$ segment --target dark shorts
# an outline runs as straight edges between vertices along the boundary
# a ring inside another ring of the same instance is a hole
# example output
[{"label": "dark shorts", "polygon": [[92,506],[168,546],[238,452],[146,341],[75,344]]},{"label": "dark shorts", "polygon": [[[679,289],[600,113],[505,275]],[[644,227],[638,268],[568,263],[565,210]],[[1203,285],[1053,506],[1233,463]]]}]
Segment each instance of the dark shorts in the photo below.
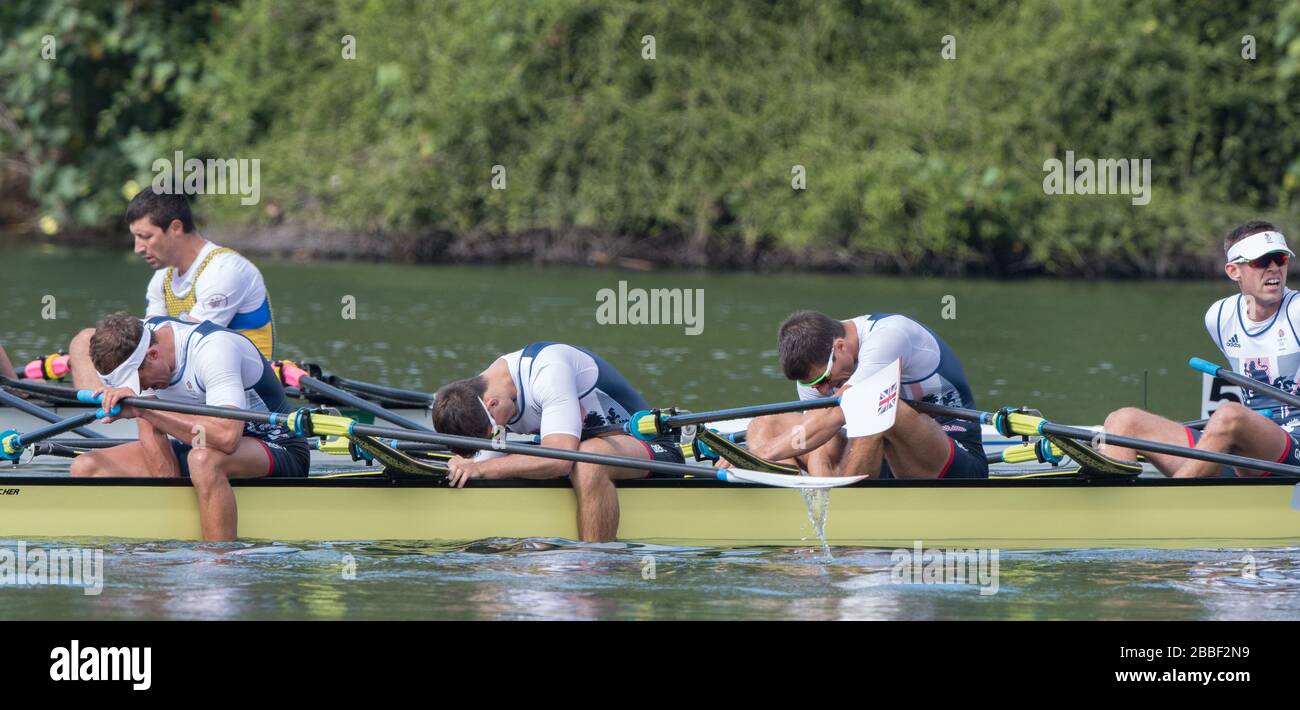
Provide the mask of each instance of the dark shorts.
[{"label": "dark shorts", "polygon": [[[988,465],[982,444],[982,429],[980,424],[961,420],[935,419],[948,437],[950,446],[947,462],[939,474],[938,479],[946,480],[959,479],[988,479]],[[887,461],[882,463],[880,479],[893,479],[894,477]]]},{"label": "dark shorts", "polygon": [[[310,464],[310,451],[306,439],[301,437],[283,438],[275,442],[270,442],[254,437],[244,437],[251,438],[261,444],[267,455],[268,466],[266,475],[270,477],[285,478],[299,478],[308,476]],[[174,439],[169,439],[177,459],[181,477],[190,478],[188,456],[193,447]]]},{"label": "dark shorts", "polygon": [[[1300,467],[1300,434],[1295,433],[1294,429],[1300,424],[1300,417],[1295,417],[1281,422],[1277,422],[1282,433],[1287,439],[1284,451],[1276,462]],[[1185,427],[1188,439],[1188,446],[1194,448],[1202,434],[1202,430]],[[1236,468],[1228,466],[1221,466],[1219,477],[1233,478],[1237,477]],[[1269,472],[1262,472],[1262,476],[1269,476]]]},{"label": "dark shorts", "polygon": [[[652,460],[662,462],[676,464],[684,464],[685,460],[680,448],[676,443],[666,441],[664,442],[653,441],[649,442],[638,440],[646,449]],[[663,475],[651,472],[649,477],[654,477]]]}]

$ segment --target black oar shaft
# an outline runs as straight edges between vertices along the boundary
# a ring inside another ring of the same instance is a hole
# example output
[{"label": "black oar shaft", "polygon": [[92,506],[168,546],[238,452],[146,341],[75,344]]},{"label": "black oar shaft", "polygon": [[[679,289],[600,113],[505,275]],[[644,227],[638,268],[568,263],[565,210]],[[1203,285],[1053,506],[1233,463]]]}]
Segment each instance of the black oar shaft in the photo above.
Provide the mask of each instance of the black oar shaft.
[{"label": "black oar shaft", "polygon": [[370,425],[356,424],[350,428],[354,433],[384,438],[391,438],[443,445],[453,449],[483,450],[564,460],[580,463],[589,463],[636,470],[643,470],[679,477],[684,476],[711,477],[709,468],[627,457],[499,441],[430,432],[420,432]]},{"label": "black oar shaft", "polygon": [[18,435],[18,441],[21,446],[27,446],[59,435],[68,432],[95,421],[102,412],[92,411],[64,419],[58,422]]},{"label": "black oar shaft", "polygon": [[[674,476],[710,477],[710,469],[702,467],[540,446],[429,432],[361,424],[344,418],[326,415],[336,421],[350,422],[346,432],[377,437],[442,445],[457,449],[486,450],[610,466],[635,470],[642,470]],[[118,403],[127,406],[196,415],[222,417],[261,423],[284,421],[286,414],[272,414],[231,408],[179,403],[147,398],[125,397]]]},{"label": "black oar shaft", "polygon": [[837,396],[826,398],[795,401],[692,413],[685,413],[662,418],[661,425],[665,428],[677,428],[691,425],[732,419],[763,416],[793,412],[799,412],[838,406],[841,401]]},{"label": "black oar shaft", "polygon": [[77,401],[77,391],[68,387],[35,382],[27,380],[15,380],[0,375],[0,385],[35,393],[44,397],[73,402]]},{"label": "black oar shaft", "polygon": [[431,431],[430,427],[410,420],[388,410],[311,376],[302,376],[299,380],[300,386],[313,390],[330,400],[342,405],[354,408],[370,414],[376,418],[381,419],[405,428],[417,431]]},{"label": "black oar shaft", "polygon": [[[0,389],[0,402],[6,405],[49,423],[60,423],[65,419],[48,410],[31,403],[21,398],[4,391]],[[71,430],[76,434],[88,438],[105,438],[102,434],[82,427],[78,427]]]},{"label": "black oar shaft", "polygon": [[[1039,431],[1081,441],[1104,440],[1105,444],[1141,451],[1159,453],[1251,470],[1264,471],[1293,476],[1300,476],[1300,467],[1230,454],[1206,451],[1153,441],[1109,434],[1094,430],[1057,424],[1044,420],[1039,427]],[[993,413],[908,400],[908,404],[918,411],[933,416],[943,416],[986,424],[993,424],[995,417]]]},{"label": "black oar shaft", "polygon": [[402,402],[417,406],[428,406],[434,401],[430,394],[413,390],[390,387],[331,375],[331,382],[343,388],[374,396]]},{"label": "black oar shaft", "polygon": [[1300,407],[1300,396],[1267,383],[1222,367],[1200,358],[1192,358],[1189,362],[1192,368],[1220,378],[1230,383],[1258,393],[1294,407]]}]

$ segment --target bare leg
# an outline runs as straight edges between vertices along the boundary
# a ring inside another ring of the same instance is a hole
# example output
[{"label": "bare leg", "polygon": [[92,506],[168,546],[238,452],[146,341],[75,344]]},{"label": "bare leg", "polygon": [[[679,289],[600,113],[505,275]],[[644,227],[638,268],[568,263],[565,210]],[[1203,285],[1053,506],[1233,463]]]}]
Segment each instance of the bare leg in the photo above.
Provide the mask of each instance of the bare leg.
[{"label": "bare leg", "polygon": [[[179,469],[174,455],[167,457],[160,466],[157,460],[150,457],[144,445],[138,441],[108,448],[91,451],[79,455],[72,463],[71,472],[72,477],[171,477],[179,477]],[[166,452],[172,452],[169,446]]]},{"label": "bare leg", "polygon": [[[1113,412],[1107,416],[1103,426],[1104,434],[1144,439],[1172,445],[1187,446],[1191,444],[1186,428],[1183,424],[1134,407],[1127,407]],[[1171,477],[1188,460],[1180,457],[1143,451],[1143,455],[1160,471]],[[1119,461],[1136,462],[1137,452],[1131,449],[1106,444],[1103,436],[1100,453]],[[1213,464],[1215,471],[1212,475],[1217,475],[1219,465]]]},{"label": "bare leg", "polygon": [[[759,448],[776,439],[784,440],[796,431],[803,417],[802,413],[786,413],[755,418],[750,422],[747,432],[747,442],[751,448]],[[780,463],[797,466],[815,476],[834,476],[844,452],[846,441],[841,434],[819,448]]]},{"label": "bare leg", "polygon": [[[577,498],[579,537],[584,541],[600,542],[614,540],[617,536],[620,514],[615,479],[645,478],[648,472],[603,465],[578,462],[569,476]],[[582,441],[579,451],[638,458],[648,460],[650,455],[642,443],[630,436],[624,435],[614,435]]]},{"label": "bare leg", "polygon": [[918,413],[905,402],[900,402],[894,427],[883,433],[884,445],[884,457],[888,462],[895,478],[936,479],[942,473],[953,451],[954,442],[943,430],[939,423],[930,416]]},{"label": "bare leg", "polygon": [[266,449],[260,441],[250,437],[242,437],[234,454],[226,454],[211,448],[195,448],[187,455],[191,481],[197,493],[204,541],[226,541],[235,540],[237,536],[237,509],[235,496],[229,482],[233,479],[260,478],[269,474],[269,461]]},{"label": "bare leg", "polygon": [[87,328],[79,332],[72,340],[69,345],[69,366],[73,379],[73,384],[78,389],[100,389],[103,385],[93,365],[90,355],[90,340],[95,332],[93,328]]},{"label": "bare leg", "polygon": [[[1290,444],[1289,437],[1283,429],[1271,420],[1237,403],[1228,403],[1215,410],[1195,447],[1200,450],[1233,454],[1271,461],[1279,461]],[[1222,465],[1198,460],[1184,459],[1173,475],[1177,477],[1213,477],[1219,474]],[[1259,476],[1262,472],[1237,468],[1238,476]]]}]

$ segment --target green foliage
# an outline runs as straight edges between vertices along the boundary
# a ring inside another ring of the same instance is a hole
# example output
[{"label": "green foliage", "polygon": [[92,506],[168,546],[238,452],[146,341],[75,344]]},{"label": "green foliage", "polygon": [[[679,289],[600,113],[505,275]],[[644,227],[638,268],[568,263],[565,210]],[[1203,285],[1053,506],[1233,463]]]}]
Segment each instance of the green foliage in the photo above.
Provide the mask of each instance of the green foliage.
[{"label": "green foliage", "polygon": [[[113,0],[8,0],[0,6],[0,159],[7,159],[8,173],[24,180],[44,212],[62,223],[102,226],[120,221],[125,181],[148,174],[150,163],[158,153],[155,135],[175,124],[186,96],[192,90],[201,64],[196,45],[220,19],[216,0],[159,0],[132,2]],[[0,198],[15,186],[0,185]]]},{"label": "green foliage", "polygon": [[[1186,273],[1209,263],[1217,235],[1242,217],[1263,215],[1294,225],[1300,178],[1300,0],[1187,3],[1172,0],[1004,3],[993,0],[826,0],[751,2],[592,0],[244,1],[218,17],[213,1],[142,33],[152,15],[136,10],[73,11],[85,2],[0,8],[0,18],[23,29],[0,52],[0,77],[17,77],[27,89],[4,83],[0,100],[45,123],[36,136],[34,193],[48,204],[99,206],[84,221],[102,221],[125,176],[147,179],[150,157],[183,149],[188,156],[261,158],[262,205],[248,209],[233,198],[204,199],[208,218],[253,223],[277,218],[341,230],[500,232],[587,227],[697,248],[729,241],[865,253],[905,270],[1078,273]],[[1067,152],[1090,158],[1150,158],[1154,172],[1151,204],[1134,206],[1126,196],[1047,196],[1042,164]],[[51,67],[28,60],[44,28],[68,17],[79,41]],[[147,35],[152,39],[114,48],[107,79],[92,80],[89,42]],[[72,83],[98,103],[94,111],[77,110]],[[504,166],[508,190],[492,190],[493,166]],[[807,190],[790,186],[795,165],[807,169]],[[956,37],[956,59],[941,57],[945,35]],[[1243,35],[1255,37],[1256,58],[1243,59]],[[656,58],[642,57],[646,35],[654,37]],[[345,37],[355,38],[356,59],[344,59]],[[54,148],[77,145],[74,158]]]}]

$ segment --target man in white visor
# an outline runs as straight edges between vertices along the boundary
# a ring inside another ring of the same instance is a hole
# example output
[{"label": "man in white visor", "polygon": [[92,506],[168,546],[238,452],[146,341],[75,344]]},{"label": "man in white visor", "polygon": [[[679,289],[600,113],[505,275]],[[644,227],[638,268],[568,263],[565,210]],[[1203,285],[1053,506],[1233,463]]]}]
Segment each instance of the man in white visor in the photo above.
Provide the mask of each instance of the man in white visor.
[{"label": "man in white visor", "polygon": [[[110,412],[123,397],[148,396],[181,403],[286,413],[291,410],[282,385],[255,345],[242,334],[209,322],[195,323],[161,316],[143,320],[121,313],[99,321],[89,345],[91,360],[104,383],[102,409]],[[231,479],[271,477],[301,477],[307,475],[310,455],[306,440],[281,426],[251,423],[220,417],[190,415],[124,406],[115,418],[136,418],[140,440],[83,454],[73,462],[72,476],[129,477],[188,477],[197,493],[203,539],[213,541],[234,540],[237,534],[236,499],[229,483]]]},{"label": "man in white visor", "polygon": [[[1300,293],[1286,288],[1288,260],[1294,255],[1279,227],[1266,222],[1252,221],[1233,229],[1224,240],[1226,275],[1238,285],[1241,292],[1213,303],[1205,314],[1205,328],[1233,371],[1294,393],[1300,365]],[[1300,412],[1271,398],[1246,391],[1241,404],[1229,402],[1216,409],[1202,432],[1133,407],[1111,412],[1105,423],[1105,432],[1300,466],[1300,434],[1294,433],[1300,422]],[[1259,471],[1226,468],[1217,464],[1148,452],[1141,453],[1165,474],[1178,477],[1247,476],[1269,475]],[[1102,452],[1120,460],[1135,461],[1135,451],[1105,445]]]}]

